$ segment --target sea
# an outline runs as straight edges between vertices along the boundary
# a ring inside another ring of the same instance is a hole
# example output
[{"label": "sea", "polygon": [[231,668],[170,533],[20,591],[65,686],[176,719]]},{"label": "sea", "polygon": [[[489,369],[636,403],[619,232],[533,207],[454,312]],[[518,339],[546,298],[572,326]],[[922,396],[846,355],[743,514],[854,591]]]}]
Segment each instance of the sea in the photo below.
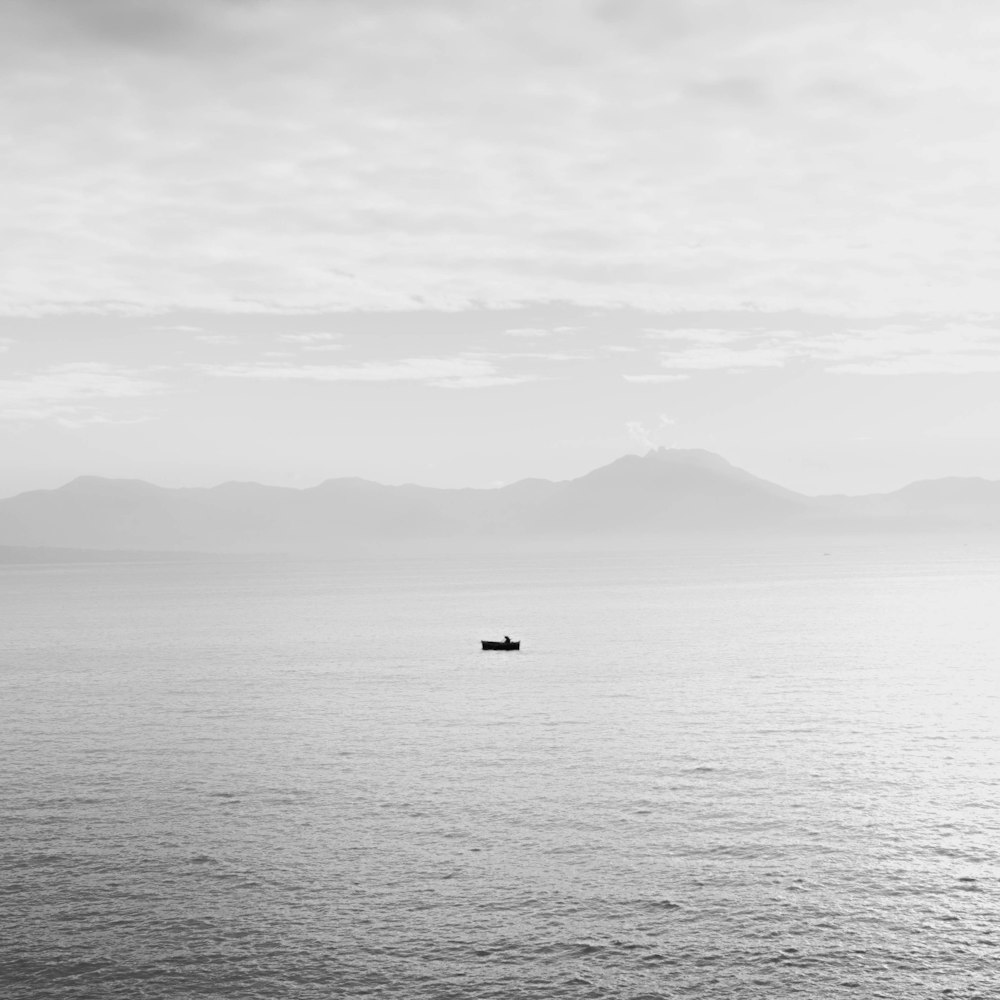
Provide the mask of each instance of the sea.
[{"label": "sea", "polygon": [[[928,538],[681,542],[648,550],[511,551],[305,560],[232,557],[0,565],[0,995],[7,1000],[164,1000],[178,998],[504,998],[997,998],[1000,993],[1000,544],[997,540]],[[480,639],[519,638],[520,652],[482,652]]]}]

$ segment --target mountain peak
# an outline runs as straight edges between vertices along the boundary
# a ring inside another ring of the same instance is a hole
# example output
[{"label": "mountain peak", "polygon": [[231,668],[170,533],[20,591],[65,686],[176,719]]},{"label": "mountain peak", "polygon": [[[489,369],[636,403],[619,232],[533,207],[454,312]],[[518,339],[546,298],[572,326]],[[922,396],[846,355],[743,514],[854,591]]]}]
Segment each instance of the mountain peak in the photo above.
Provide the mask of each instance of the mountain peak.
[{"label": "mountain peak", "polygon": [[90,475],[83,475],[72,480],[58,489],[62,492],[96,494],[103,495],[128,491],[135,492],[158,492],[160,488],[143,480],[135,479],[112,478]]},{"label": "mountain peak", "polygon": [[649,450],[643,457],[646,461],[689,465],[720,470],[730,470],[734,468],[727,460],[712,452],[702,449],[688,449],[660,447]]}]

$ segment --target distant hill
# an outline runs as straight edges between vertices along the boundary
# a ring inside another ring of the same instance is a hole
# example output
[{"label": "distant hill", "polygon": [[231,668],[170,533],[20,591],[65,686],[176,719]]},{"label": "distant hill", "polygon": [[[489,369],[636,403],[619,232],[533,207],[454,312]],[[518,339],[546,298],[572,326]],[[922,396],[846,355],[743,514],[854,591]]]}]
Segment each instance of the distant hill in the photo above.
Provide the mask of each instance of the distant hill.
[{"label": "distant hill", "polygon": [[33,491],[0,501],[0,546],[159,552],[334,552],[450,540],[489,540],[646,537],[698,533],[1000,529],[1000,483],[976,479],[947,479],[916,483],[894,493],[863,497],[807,497],[754,476],[705,451],[657,449],[644,456],[628,455],[577,479],[561,482],[529,479],[498,489],[435,489],[413,485],[387,486],[359,479],[336,479],[302,490],[232,482],[211,488],[165,489],[141,481],[81,477],[58,489]]},{"label": "distant hill", "polygon": [[568,533],[657,533],[685,530],[729,531],[773,526],[801,519],[808,511],[808,498],[741,471],[718,456],[705,451],[657,449],[642,457],[631,454],[575,480],[558,484],[527,518],[527,527],[534,531]]},{"label": "distant hill", "polygon": [[823,505],[835,521],[857,523],[872,528],[918,531],[949,530],[979,530],[1000,528],[1000,483],[979,478],[948,477],[936,480],[918,481],[891,493],[856,497],[830,497],[816,498],[817,506]]}]

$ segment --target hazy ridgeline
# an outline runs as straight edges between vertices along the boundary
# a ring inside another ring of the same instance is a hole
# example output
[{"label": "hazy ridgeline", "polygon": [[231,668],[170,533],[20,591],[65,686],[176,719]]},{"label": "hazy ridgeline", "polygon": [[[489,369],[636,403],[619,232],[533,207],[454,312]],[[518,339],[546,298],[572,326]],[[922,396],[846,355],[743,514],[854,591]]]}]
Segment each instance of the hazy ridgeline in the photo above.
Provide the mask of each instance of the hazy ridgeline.
[{"label": "hazy ridgeline", "polygon": [[623,545],[688,536],[785,536],[1000,530],[1000,484],[979,479],[948,479],[917,483],[891,494],[857,497],[807,497],[756,477],[707,452],[659,449],[641,457],[630,455],[580,478],[563,482],[525,480],[499,489],[434,489],[412,485],[386,486],[358,479],[330,480],[310,489],[276,488],[253,483],[228,483],[212,488],[165,489],[143,482],[82,477],[57,490],[34,491],[0,501],[0,546],[118,550],[323,554],[369,549],[437,551],[552,542]]}]

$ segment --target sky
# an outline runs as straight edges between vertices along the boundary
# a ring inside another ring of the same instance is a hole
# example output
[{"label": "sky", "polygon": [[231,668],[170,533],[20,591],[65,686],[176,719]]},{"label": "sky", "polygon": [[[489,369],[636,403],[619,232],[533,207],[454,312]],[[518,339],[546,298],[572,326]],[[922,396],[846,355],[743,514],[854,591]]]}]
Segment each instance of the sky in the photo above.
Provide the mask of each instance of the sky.
[{"label": "sky", "polygon": [[338,475],[440,486],[495,486],[529,476],[572,478],[625,454],[662,446],[706,448],[755,473],[806,493],[875,492],[943,475],[1000,476],[1000,8],[985,0],[174,0],[0,0],[0,495],[57,486],[80,474],[143,478],[166,486],[211,485],[234,478],[305,487]]}]

